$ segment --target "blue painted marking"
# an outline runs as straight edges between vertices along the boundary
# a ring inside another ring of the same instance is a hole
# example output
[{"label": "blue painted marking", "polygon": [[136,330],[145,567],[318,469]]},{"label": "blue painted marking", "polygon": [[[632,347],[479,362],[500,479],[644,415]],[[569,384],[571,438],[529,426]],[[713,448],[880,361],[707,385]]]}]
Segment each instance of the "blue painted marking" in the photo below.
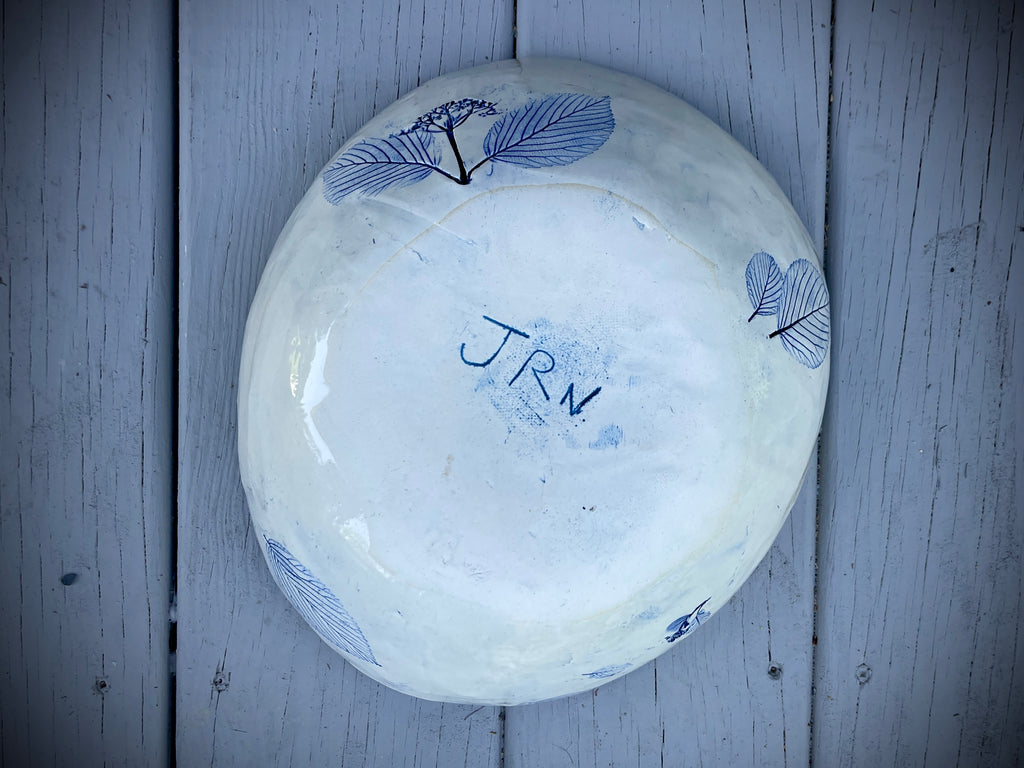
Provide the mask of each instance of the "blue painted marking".
[{"label": "blue painted marking", "polygon": [[592,672],[584,673],[584,676],[594,679],[605,679],[616,676],[633,666],[630,662],[616,665],[608,665]]},{"label": "blue painted marking", "polygon": [[589,448],[598,450],[610,447],[618,447],[623,437],[623,430],[617,425],[611,424],[602,428],[599,433],[597,439],[589,444]]},{"label": "blue painted marking", "polygon": [[674,621],[666,628],[666,632],[673,633],[665,638],[670,643],[678,639],[687,635],[707,620],[711,616],[710,612],[703,608],[712,599],[709,597],[699,605],[692,612],[681,617]]}]

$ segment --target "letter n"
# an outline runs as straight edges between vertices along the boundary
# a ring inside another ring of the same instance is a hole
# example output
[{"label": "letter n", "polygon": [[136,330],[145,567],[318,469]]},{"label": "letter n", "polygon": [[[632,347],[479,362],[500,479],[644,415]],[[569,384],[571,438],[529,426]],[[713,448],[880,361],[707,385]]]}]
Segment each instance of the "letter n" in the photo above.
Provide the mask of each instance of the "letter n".
[{"label": "letter n", "polygon": [[560,400],[559,405],[564,404],[568,399],[569,403],[569,412],[571,416],[575,416],[579,414],[583,407],[595,397],[601,390],[600,386],[595,389],[580,401],[578,405],[574,405],[574,384],[570,383],[563,398]]}]

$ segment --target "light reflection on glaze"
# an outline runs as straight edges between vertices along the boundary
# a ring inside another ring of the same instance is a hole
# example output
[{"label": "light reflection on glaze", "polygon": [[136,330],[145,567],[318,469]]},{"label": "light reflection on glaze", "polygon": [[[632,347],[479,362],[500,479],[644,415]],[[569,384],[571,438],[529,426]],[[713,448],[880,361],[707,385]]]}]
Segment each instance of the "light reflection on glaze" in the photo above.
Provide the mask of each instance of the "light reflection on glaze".
[{"label": "light reflection on glaze", "polygon": [[361,554],[369,564],[385,578],[390,579],[394,577],[393,573],[382,565],[371,549],[371,539],[370,530],[365,513],[355,516],[344,518],[340,515],[333,516],[333,524],[338,533],[353,550]]},{"label": "light reflection on glaze", "polygon": [[335,519],[339,532],[346,541],[364,552],[368,552],[370,547],[370,540],[369,529],[366,520],[365,515],[358,516],[349,518],[343,521],[339,521],[337,517]]},{"label": "light reflection on glaze", "polygon": [[325,368],[328,350],[328,342],[334,321],[323,335],[318,334],[309,371],[303,386],[300,402],[304,415],[304,420],[311,446],[320,464],[336,463],[334,456],[315,423],[313,416],[314,409],[328,397],[330,389],[325,379]]}]

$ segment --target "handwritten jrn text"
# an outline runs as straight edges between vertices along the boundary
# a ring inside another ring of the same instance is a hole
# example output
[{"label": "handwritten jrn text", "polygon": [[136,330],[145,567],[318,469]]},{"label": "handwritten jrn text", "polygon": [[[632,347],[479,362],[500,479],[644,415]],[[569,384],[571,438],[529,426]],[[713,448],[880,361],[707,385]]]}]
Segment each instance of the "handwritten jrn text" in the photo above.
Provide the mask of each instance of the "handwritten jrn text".
[{"label": "handwritten jrn text", "polygon": [[[521,387],[532,376],[545,400],[551,399],[548,389],[554,379],[548,376],[557,369],[555,356],[549,351],[536,346],[528,353],[516,372],[507,383],[507,387],[512,387],[518,383]],[[468,366],[483,368],[490,366],[502,352],[513,336],[526,340],[531,339],[528,333],[484,315],[483,319],[504,331],[499,344],[491,355],[482,360],[468,359],[466,355],[466,343],[461,344],[459,352],[462,361]],[[568,404],[570,417],[579,415],[585,405],[591,402],[601,391],[601,386],[597,387],[577,402],[574,382],[570,382],[558,405]],[[544,381],[547,377],[547,387]]]}]

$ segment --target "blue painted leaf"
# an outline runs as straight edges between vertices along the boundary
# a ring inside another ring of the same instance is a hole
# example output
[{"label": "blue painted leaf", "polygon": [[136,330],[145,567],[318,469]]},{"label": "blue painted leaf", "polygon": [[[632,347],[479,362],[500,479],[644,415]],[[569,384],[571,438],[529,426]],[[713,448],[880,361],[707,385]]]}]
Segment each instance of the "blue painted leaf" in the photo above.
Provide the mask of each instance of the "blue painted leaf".
[{"label": "blue painted leaf", "polygon": [[379,666],[365,637],[356,622],[329,588],[320,581],[278,541],[266,538],[268,559],[273,575],[286,596],[310,626],[328,642],[349,654],[366,662]]},{"label": "blue painted leaf", "polygon": [[623,663],[625,664],[609,665],[588,673],[584,673],[584,676],[594,679],[605,679],[613,677],[632,667],[632,663]]},{"label": "blue painted leaf", "polygon": [[423,131],[414,131],[383,138],[363,139],[340,155],[323,173],[324,195],[328,202],[337,205],[345,197],[356,192],[374,196],[392,186],[407,186],[422,180],[435,170],[439,170],[440,152],[433,146],[433,135]]},{"label": "blue painted leaf", "polygon": [[485,137],[483,147],[487,159],[521,166],[537,168],[570,164],[590,154],[602,146],[611,134],[615,124],[608,96],[597,98],[581,94],[562,93],[535,100],[518,109],[506,113],[494,123]]},{"label": "blue painted leaf", "polygon": [[828,291],[823,277],[816,267],[804,258],[793,262],[786,271],[778,308],[778,328],[769,337],[780,336],[784,347],[797,361],[810,368],[819,368],[825,357],[829,346],[830,332],[830,315]]},{"label": "blue painted leaf", "polygon": [[703,623],[711,616],[710,612],[703,608],[712,599],[709,597],[690,613],[683,616],[674,621],[666,628],[666,632],[672,633],[665,638],[669,643],[687,635]]},{"label": "blue painted leaf", "polygon": [[746,283],[748,295],[754,310],[748,319],[748,323],[757,315],[772,315],[776,313],[779,299],[782,293],[783,275],[774,258],[768,253],[762,251],[755,254],[750,260],[746,268]]}]

